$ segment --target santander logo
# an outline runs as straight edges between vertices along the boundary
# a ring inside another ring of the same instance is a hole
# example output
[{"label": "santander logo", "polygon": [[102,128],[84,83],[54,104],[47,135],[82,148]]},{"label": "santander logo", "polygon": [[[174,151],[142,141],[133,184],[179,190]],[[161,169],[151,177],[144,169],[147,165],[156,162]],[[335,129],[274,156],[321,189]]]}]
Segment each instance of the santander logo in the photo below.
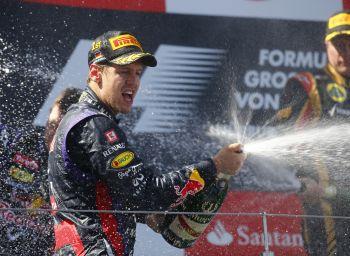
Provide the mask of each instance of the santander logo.
[{"label": "santander logo", "polygon": [[[215,225],[212,231],[207,234],[207,238],[208,242],[214,245],[219,246],[230,246],[234,241],[236,245],[241,246],[264,246],[264,237],[263,233],[257,231],[252,229],[246,225],[239,225],[235,230],[231,231],[227,231],[223,223],[219,219]],[[276,231],[272,232],[268,232],[268,240],[270,246],[283,247],[283,248],[290,247],[304,247],[304,242],[301,233],[287,233]]]},{"label": "santander logo", "polygon": [[233,236],[225,230],[225,228],[221,221],[217,221],[215,226],[213,230],[209,234],[208,232],[207,238],[209,242],[215,245],[220,246],[225,246],[230,245],[233,241]]}]

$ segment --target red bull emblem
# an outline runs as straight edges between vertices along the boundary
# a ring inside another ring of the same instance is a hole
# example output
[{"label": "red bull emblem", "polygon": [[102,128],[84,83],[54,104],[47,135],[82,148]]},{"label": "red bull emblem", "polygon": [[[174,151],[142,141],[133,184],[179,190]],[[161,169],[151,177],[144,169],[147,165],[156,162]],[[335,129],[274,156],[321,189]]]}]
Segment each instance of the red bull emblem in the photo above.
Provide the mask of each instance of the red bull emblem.
[{"label": "red bull emblem", "polygon": [[205,185],[205,182],[201,177],[198,171],[199,170],[194,169],[191,174],[189,179],[185,185],[180,191],[180,186],[174,186],[175,189],[175,193],[180,196],[179,197],[174,204],[171,205],[171,207],[175,207],[182,203],[186,199],[188,195],[194,195],[203,189]]}]

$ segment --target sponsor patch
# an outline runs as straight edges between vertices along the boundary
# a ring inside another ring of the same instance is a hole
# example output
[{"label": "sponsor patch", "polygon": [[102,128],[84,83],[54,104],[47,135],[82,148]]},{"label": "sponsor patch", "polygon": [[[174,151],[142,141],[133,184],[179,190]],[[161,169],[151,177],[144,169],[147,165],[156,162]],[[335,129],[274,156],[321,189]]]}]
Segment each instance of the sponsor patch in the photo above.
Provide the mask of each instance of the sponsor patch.
[{"label": "sponsor patch", "polygon": [[350,111],[349,109],[339,108],[337,107],[335,110],[336,113],[342,116],[344,116],[349,117],[350,115]]},{"label": "sponsor patch", "polygon": [[107,157],[113,153],[118,151],[120,149],[124,149],[125,147],[125,143],[121,143],[114,145],[108,148],[107,150],[103,151],[103,156],[106,157]]},{"label": "sponsor patch", "polygon": [[111,163],[111,167],[115,169],[119,169],[126,166],[127,165],[134,159],[134,153],[130,151],[125,151],[114,158]]},{"label": "sponsor patch", "polygon": [[143,53],[136,53],[126,56],[122,57],[124,56],[117,58],[117,59],[113,61],[113,63],[121,65],[129,64],[133,62],[143,56],[149,55],[151,54],[146,54],[142,52]]},{"label": "sponsor patch", "polygon": [[120,172],[118,172],[118,177],[121,179],[125,177],[129,177],[129,175],[134,175],[138,173],[142,168],[142,163],[135,165],[128,168]]},{"label": "sponsor patch", "polygon": [[114,129],[113,129],[106,131],[104,134],[105,137],[109,144],[113,144],[114,143],[119,139]]},{"label": "sponsor patch", "polygon": [[103,57],[103,56],[100,52],[96,52],[98,53],[95,53],[95,61],[98,59]]},{"label": "sponsor patch", "polygon": [[142,50],[141,44],[138,41],[135,37],[128,34],[124,35],[120,35],[109,39],[109,41],[113,50],[128,46],[135,46],[141,49]]},{"label": "sponsor patch", "polygon": [[11,177],[22,182],[27,183],[32,183],[34,179],[34,174],[32,174],[28,172],[27,171],[17,167],[13,166],[11,166],[9,170],[9,173]]},{"label": "sponsor patch", "polygon": [[137,196],[138,195],[143,191],[144,191],[145,185],[146,184],[145,177],[142,173],[138,173],[140,174],[132,180],[134,188],[133,192],[133,196]]},{"label": "sponsor patch", "polygon": [[94,51],[100,48],[101,48],[102,44],[102,41],[96,41],[98,42],[93,42],[91,49],[91,51]]},{"label": "sponsor patch", "polygon": [[30,204],[30,199],[31,201],[30,194],[26,193],[22,193],[18,192],[21,190],[13,189],[15,190],[12,190],[10,198],[11,200],[11,202],[18,203],[22,206],[21,207],[27,208]]},{"label": "sponsor patch", "polygon": [[17,163],[28,169],[35,171],[38,171],[39,169],[39,165],[38,161],[34,160],[29,157],[22,154],[18,152],[16,152],[13,158],[13,162]]},{"label": "sponsor patch", "polygon": [[35,209],[39,208],[44,205],[45,202],[43,197],[39,196],[37,197],[31,202],[30,207],[31,209]]},{"label": "sponsor patch", "polygon": [[11,208],[10,204],[4,201],[0,201],[0,209],[2,209],[0,212],[0,221],[4,222],[3,221],[14,224],[16,226],[20,226],[28,229],[34,230],[41,233],[48,229],[46,225],[41,225],[34,221],[33,218],[27,217],[23,215],[17,214],[18,213],[10,210],[6,210],[3,208]]},{"label": "sponsor patch", "polygon": [[144,178],[145,178],[143,174],[141,173],[140,172],[139,176],[134,178],[133,181],[133,186],[136,187],[141,186],[139,185],[144,184]]},{"label": "sponsor patch", "polygon": [[342,103],[347,99],[347,94],[346,89],[342,86],[339,85],[335,83],[331,83],[327,84],[327,90],[328,94],[335,102]]},{"label": "sponsor patch", "polygon": [[7,184],[9,186],[13,187],[13,188],[22,190],[23,191],[28,193],[32,192],[33,187],[32,186],[32,185],[21,182],[14,181],[13,178],[9,177],[7,179],[6,177],[5,184]]},{"label": "sponsor patch", "polygon": [[98,52],[94,53],[95,56],[92,62],[93,63],[95,63],[105,60],[105,58],[102,54],[101,52],[97,51]]},{"label": "sponsor patch", "polygon": [[180,191],[180,186],[174,186],[175,192],[179,197],[176,201],[176,202],[171,205],[171,207],[175,207],[180,204],[186,199],[188,195],[194,195],[203,189],[205,185],[205,182],[200,175],[198,171],[199,170],[193,169],[192,171],[189,179],[185,185]]}]

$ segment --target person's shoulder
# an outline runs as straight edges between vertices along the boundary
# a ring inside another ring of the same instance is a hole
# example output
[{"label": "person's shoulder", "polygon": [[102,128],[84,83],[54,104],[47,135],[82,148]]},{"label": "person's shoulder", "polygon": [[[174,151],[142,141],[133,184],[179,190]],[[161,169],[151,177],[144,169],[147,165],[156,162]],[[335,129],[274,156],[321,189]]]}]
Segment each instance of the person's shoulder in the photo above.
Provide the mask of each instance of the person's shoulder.
[{"label": "person's shoulder", "polygon": [[88,123],[89,123],[90,127],[95,130],[98,134],[103,135],[103,137],[109,136],[109,133],[117,135],[118,134],[124,136],[124,133],[120,127],[116,119],[103,115],[98,115],[91,117],[91,118]]},{"label": "person's shoulder", "polygon": [[99,135],[102,134],[108,133],[109,131],[113,131],[117,134],[123,134],[123,132],[119,126],[116,120],[102,114],[97,114],[99,115],[93,115],[88,118],[85,119],[77,125],[72,129],[73,133],[94,133]]},{"label": "person's shoulder", "polygon": [[83,128],[95,127],[98,122],[102,119],[108,119],[108,117],[102,113],[88,105],[80,102],[77,104],[75,104],[70,107],[67,112],[62,119],[56,133],[62,132],[61,130],[65,131],[69,133],[79,133],[85,129]]},{"label": "person's shoulder", "polygon": [[96,147],[96,145],[113,145],[120,142],[126,142],[127,140],[125,133],[121,130],[116,121],[106,116],[102,115],[97,115],[83,121],[73,128],[69,134],[69,140],[73,142],[73,144],[78,144],[85,145],[82,147]]}]

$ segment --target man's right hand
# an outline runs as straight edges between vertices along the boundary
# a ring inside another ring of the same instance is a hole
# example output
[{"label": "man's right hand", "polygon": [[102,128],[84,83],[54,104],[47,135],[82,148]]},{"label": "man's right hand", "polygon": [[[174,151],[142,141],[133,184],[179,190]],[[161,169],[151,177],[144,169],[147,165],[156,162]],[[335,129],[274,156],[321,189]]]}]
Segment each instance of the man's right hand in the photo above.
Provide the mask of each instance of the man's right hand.
[{"label": "man's right hand", "polygon": [[214,163],[215,163],[218,174],[220,173],[228,175],[236,175],[239,171],[239,170],[242,166],[246,158],[246,154],[244,153],[243,152],[243,147],[241,144],[235,143],[227,146],[221,149],[213,158]]}]

